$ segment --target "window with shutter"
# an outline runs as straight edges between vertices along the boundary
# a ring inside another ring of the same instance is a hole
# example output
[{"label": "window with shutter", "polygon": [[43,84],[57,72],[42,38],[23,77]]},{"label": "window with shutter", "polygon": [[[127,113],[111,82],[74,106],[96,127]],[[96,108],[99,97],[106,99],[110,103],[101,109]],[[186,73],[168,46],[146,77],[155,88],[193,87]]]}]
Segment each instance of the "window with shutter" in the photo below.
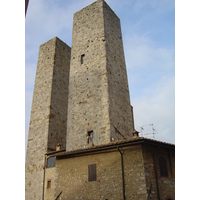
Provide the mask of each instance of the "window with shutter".
[{"label": "window with shutter", "polygon": [[164,157],[160,157],[159,160],[160,171],[160,175],[163,176],[167,177],[168,175],[167,166],[166,161]]},{"label": "window with shutter", "polygon": [[88,180],[89,182],[94,181],[96,181],[96,164],[90,164],[92,165],[88,165]]},{"label": "window with shutter", "polygon": [[55,157],[50,157],[49,159],[48,157],[47,164],[47,168],[55,167]]}]

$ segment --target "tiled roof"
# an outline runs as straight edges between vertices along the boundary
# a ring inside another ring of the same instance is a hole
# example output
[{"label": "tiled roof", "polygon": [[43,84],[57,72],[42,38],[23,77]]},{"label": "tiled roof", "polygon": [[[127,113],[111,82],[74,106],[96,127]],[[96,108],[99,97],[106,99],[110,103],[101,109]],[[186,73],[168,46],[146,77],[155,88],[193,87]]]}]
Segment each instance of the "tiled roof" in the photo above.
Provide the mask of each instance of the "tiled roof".
[{"label": "tiled roof", "polygon": [[76,150],[69,151],[65,151],[63,150],[58,152],[58,151],[53,152],[49,153],[46,154],[49,155],[53,155],[57,157],[67,156],[76,154],[80,154],[89,153],[95,151],[107,150],[116,148],[117,147],[121,147],[128,146],[145,143],[148,143],[152,145],[166,146],[174,148],[175,146],[176,145],[164,142],[151,139],[142,137],[136,137],[132,138],[124,140],[118,140],[105,144],[94,146],[89,147]]}]

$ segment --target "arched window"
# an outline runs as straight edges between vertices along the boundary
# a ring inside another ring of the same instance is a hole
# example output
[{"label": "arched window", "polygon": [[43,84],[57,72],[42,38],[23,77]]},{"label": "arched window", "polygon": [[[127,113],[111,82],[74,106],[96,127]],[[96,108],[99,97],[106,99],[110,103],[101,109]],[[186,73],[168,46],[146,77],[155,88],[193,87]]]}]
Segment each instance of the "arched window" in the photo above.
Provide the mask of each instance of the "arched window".
[{"label": "arched window", "polygon": [[55,167],[55,157],[51,157],[47,159],[47,168]]},{"label": "arched window", "polygon": [[159,160],[160,171],[160,175],[163,176],[167,177],[168,175],[167,167],[166,160],[164,157],[160,157]]}]

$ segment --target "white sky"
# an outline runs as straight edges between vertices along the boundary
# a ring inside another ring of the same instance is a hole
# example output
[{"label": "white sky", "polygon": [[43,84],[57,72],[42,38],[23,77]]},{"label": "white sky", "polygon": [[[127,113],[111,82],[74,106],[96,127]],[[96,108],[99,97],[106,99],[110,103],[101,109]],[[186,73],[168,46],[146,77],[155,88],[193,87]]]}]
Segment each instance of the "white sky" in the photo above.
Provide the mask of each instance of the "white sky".
[{"label": "white sky", "polygon": [[[175,5],[173,0],[141,0],[125,0],[121,1],[108,0],[106,1],[121,20],[121,24],[129,85],[131,103],[134,109],[135,127],[141,133],[141,126],[144,126],[143,136],[153,138],[153,134],[151,123],[157,132],[154,136],[156,140],[160,140],[166,142],[175,143]],[[70,0],[66,1],[62,0],[48,0],[47,4],[45,0],[34,0],[29,3],[25,24],[25,89],[26,105],[25,109],[26,113],[25,118],[25,136],[27,140],[33,91],[39,50],[39,46],[53,37],[57,36],[71,47],[72,31],[73,13],[95,1],[93,0]]]}]

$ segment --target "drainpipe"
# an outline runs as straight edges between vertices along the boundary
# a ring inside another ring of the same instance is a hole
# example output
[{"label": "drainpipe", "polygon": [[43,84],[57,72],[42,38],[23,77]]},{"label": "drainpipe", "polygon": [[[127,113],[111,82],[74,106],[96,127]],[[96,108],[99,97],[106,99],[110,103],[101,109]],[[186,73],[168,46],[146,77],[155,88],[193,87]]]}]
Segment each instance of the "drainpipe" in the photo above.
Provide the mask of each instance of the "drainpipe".
[{"label": "drainpipe", "polygon": [[124,171],[123,158],[123,152],[120,151],[119,147],[117,147],[117,148],[121,155],[121,160],[122,172],[122,176],[123,190],[123,200],[126,200],[125,195],[125,188],[124,175]]},{"label": "drainpipe", "polygon": [[48,156],[45,155],[44,165],[44,169],[43,182],[43,195],[42,199],[44,200],[44,196],[45,184],[45,178],[46,164],[46,157]]}]

